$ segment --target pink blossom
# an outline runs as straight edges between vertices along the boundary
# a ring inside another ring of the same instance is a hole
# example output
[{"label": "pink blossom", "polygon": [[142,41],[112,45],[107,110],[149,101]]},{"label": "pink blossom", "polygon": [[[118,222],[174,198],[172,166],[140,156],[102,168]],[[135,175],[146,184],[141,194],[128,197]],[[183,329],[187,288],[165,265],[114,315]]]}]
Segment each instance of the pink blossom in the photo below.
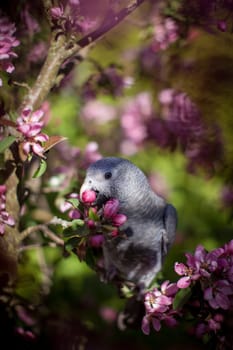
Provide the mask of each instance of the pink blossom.
[{"label": "pink blossom", "polygon": [[185,264],[176,262],[174,267],[175,271],[177,274],[183,276],[183,275],[185,276],[178,280],[177,285],[180,288],[186,288],[190,285],[192,281],[197,279],[199,276],[199,274],[195,274],[195,269],[194,271],[193,267],[187,266]]},{"label": "pink blossom", "polygon": [[187,167],[190,172],[195,172],[197,167],[202,167],[211,172],[216,161],[216,159],[221,159],[223,155],[223,142],[220,128],[215,124],[207,125],[203,120],[201,112],[197,106],[186,93],[169,88],[161,91],[158,96],[158,98],[161,104],[161,118],[156,118],[151,120],[148,130],[150,138],[154,138],[160,147],[168,147],[173,149],[178,145],[180,145],[188,160],[188,165]]},{"label": "pink blossom", "polygon": [[161,329],[161,323],[162,321],[168,326],[172,327],[177,325],[177,321],[175,317],[179,314],[173,310],[172,306],[174,298],[178,290],[176,283],[171,283],[168,281],[164,281],[159,289],[155,288],[145,294],[144,302],[146,313],[142,321],[142,326],[141,326],[143,333],[148,335],[150,332],[150,322],[156,331],[158,331]]},{"label": "pink blossom", "polygon": [[145,316],[144,316],[142,320],[142,324],[141,328],[143,333],[147,335],[151,334],[150,333],[150,319],[147,315]]},{"label": "pink blossom", "polygon": [[[135,151],[140,147],[147,137],[148,135],[146,123],[149,121],[152,115],[152,101],[151,97],[148,93],[144,92],[139,94],[134,98],[128,101],[124,107],[121,116],[121,125],[123,132],[124,139],[123,142],[128,142],[132,150],[132,146],[134,146]],[[121,146],[122,150],[128,154],[129,154],[125,146]]]},{"label": "pink blossom", "polygon": [[[0,45],[0,70],[4,70],[8,73],[12,73],[15,68],[11,61],[13,58],[17,57],[17,54],[12,50],[19,45],[19,41],[15,38],[14,34],[16,30],[15,24],[10,22],[8,18],[2,14],[1,10],[0,12],[0,36],[1,40]],[[2,79],[1,81],[1,86],[2,84]]]},{"label": "pink blossom", "polygon": [[81,195],[81,199],[85,204],[89,204],[93,203],[96,199],[96,193],[94,191],[90,190],[88,190],[84,191]]},{"label": "pink blossom", "polygon": [[212,308],[215,309],[221,308],[225,310],[229,309],[229,308],[231,304],[229,297],[233,295],[233,285],[226,280],[219,280],[212,284],[214,285],[206,289],[204,293],[204,297],[209,303]]},{"label": "pink blossom", "polygon": [[160,19],[162,18],[156,18],[155,21],[154,37],[154,41],[152,45],[154,51],[164,50],[166,49],[173,43],[178,40],[178,28],[176,23],[170,18]]},{"label": "pink blossom", "polygon": [[119,201],[116,199],[109,199],[104,206],[104,217],[108,219],[115,217],[118,212],[119,208]]},{"label": "pink blossom", "polygon": [[41,130],[44,125],[43,116],[44,118],[44,112],[41,108],[33,112],[29,107],[26,107],[21,114],[17,119],[17,130],[21,133],[23,137],[22,144],[22,148],[25,156],[29,156],[32,152],[40,157],[44,157],[43,152],[44,154],[44,150],[43,143],[49,140],[49,136],[41,132]]},{"label": "pink blossom", "polygon": [[121,213],[117,214],[113,217],[112,218],[112,224],[115,226],[120,226],[124,224],[127,220],[127,216],[123,214],[119,214]]},{"label": "pink blossom", "polygon": [[72,220],[79,219],[81,218],[81,214],[79,210],[77,209],[71,209],[68,214],[69,218],[74,219]]},{"label": "pink blossom", "polygon": [[51,8],[50,12],[51,16],[53,19],[57,19],[62,18],[63,14],[64,16],[64,11],[62,6],[60,7],[55,7]]}]

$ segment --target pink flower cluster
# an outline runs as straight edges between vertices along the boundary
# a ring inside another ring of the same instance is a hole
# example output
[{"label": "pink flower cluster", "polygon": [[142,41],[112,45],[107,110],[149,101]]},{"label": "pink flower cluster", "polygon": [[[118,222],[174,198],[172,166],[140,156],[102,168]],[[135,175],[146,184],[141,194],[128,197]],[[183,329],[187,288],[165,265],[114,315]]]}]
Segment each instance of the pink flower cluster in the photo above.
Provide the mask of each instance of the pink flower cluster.
[{"label": "pink flower cluster", "polygon": [[[91,31],[96,27],[97,23],[97,19],[94,17],[89,15],[91,12],[91,4],[83,7],[79,0],[59,0],[59,6],[53,7],[51,8],[50,13],[54,26],[58,27],[65,31],[65,32],[69,32],[85,34]],[[99,6],[99,11],[101,10],[101,6]],[[97,18],[99,16],[96,14]]]},{"label": "pink flower cluster", "polygon": [[204,168],[210,172],[214,167],[217,161],[222,158],[223,150],[223,146],[222,139],[219,127],[216,124],[208,125],[202,121],[201,112],[195,104],[186,93],[172,89],[166,89],[161,91],[158,97],[159,101],[161,104],[161,118],[155,118],[151,120],[148,126],[148,130],[149,138],[154,139],[160,147],[168,147],[173,149],[179,145],[186,156],[188,160],[188,170],[191,172],[195,172],[196,168],[200,167]]},{"label": "pink flower cluster", "polygon": [[181,276],[177,283],[163,282],[160,288],[154,288],[145,293],[144,299],[145,311],[145,315],[142,321],[142,330],[145,334],[149,334],[151,324],[154,330],[160,331],[162,321],[168,326],[174,326],[178,324],[178,319],[188,317],[189,321],[193,320],[194,329],[196,336],[201,338],[206,335],[223,346],[226,340],[224,333],[225,322],[229,314],[233,312],[233,240],[221,247],[208,252],[201,245],[197,246],[194,254],[186,253],[187,263],[175,263],[174,269],[179,276]]},{"label": "pink flower cluster", "polygon": [[[74,221],[78,219],[82,224],[84,233],[81,240],[79,245],[82,245],[81,259],[85,256],[85,252],[88,247],[97,248],[101,247],[105,239],[105,238],[112,239],[120,234],[119,227],[123,225],[126,222],[127,218],[124,214],[119,213],[119,201],[116,199],[109,199],[103,206],[99,208],[95,205],[96,197],[96,193],[91,190],[87,190],[82,193],[81,198],[79,198],[79,195],[75,193],[70,194],[68,200],[62,207],[62,212],[68,211],[68,215],[70,219]],[[77,204],[79,199],[81,200],[80,205],[73,205],[72,199],[77,200]],[[79,257],[79,249],[77,249],[78,253]]]},{"label": "pink flower cluster", "polygon": [[5,225],[12,226],[16,225],[14,220],[6,210],[6,186],[4,185],[0,185],[0,235],[3,235],[5,231]]},{"label": "pink flower cluster", "polygon": [[192,291],[198,288],[198,294],[193,293],[191,307],[196,310],[196,314],[206,316],[199,319],[199,322],[196,327],[196,334],[200,337],[205,334],[213,332],[218,336],[218,332],[220,332],[225,318],[225,314],[230,310],[233,310],[233,239],[222,247],[220,247],[208,252],[200,244],[196,249],[193,255],[189,253],[185,255],[187,259],[186,264],[182,263],[175,263],[175,270],[179,276],[183,276],[177,281],[177,286],[182,289],[188,288],[192,287]]},{"label": "pink flower cluster", "polygon": [[[12,73],[13,72],[15,68],[11,61],[12,61],[13,58],[17,57],[17,54],[12,50],[19,45],[19,41],[15,38],[14,34],[16,30],[15,24],[10,22],[9,19],[0,12],[0,68],[8,73]],[[2,81],[0,78],[0,86],[2,86]]]},{"label": "pink flower cluster", "polygon": [[233,240],[221,248],[218,248],[208,253],[200,244],[196,249],[193,255],[188,253],[186,255],[187,260],[186,264],[180,263],[175,263],[175,270],[177,274],[182,276],[177,283],[178,288],[186,288],[197,281],[199,281],[203,293],[203,297],[213,309],[221,309],[226,310],[233,307]]},{"label": "pink flower cluster", "polygon": [[[110,225],[110,234],[113,238],[119,234],[118,227],[122,226],[126,222],[127,218],[124,214],[119,213],[119,201],[116,199],[109,199],[103,206],[99,211],[94,207],[92,209],[96,215],[96,220],[93,220],[93,218],[88,217],[85,219],[88,226],[91,230],[92,236],[89,243],[93,246],[101,245],[104,240],[104,235],[103,231],[105,224]],[[96,192],[89,190],[83,192],[81,200],[87,205],[91,205],[95,202],[96,198]],[[95,231],[98,231],[96,236]],[[93,235],[94,231],[94,237]],[[98,242],[98,244],[95,243]]]},{"label": "pink flower cluster", "polygon": [[44,112],[41,108],[33,112],[30,108],[25,108],[17,119],[17,129],[22,135],[23,139],[21,143],[22,148],[24,155],[26,158],[34,154],[40,157],[44,158],[44,150],[43,143],[49,140],[49,136],[41,132],[41,130],[44,125],[44,121],[42,119],[44,115]]},{"label": "pink flower cluster", "polygon": [[155,331],[159,331],[161,328],[161,323],[162,321],[168,326],[172,327],[177,325],[177,321],[175,317],[179,313],[172,308],[174,298],[178,289],[176,283],[169,283],[169,281],[166,281],[161,284],[160,290],[157,288],[155,288],[145,294],[144,302],[146,313],[142,321],[142,330],[144,334],[150,334],[150,325],[151,323]]},{"label": "pink flower cluster", "polygon": [[152,43],[152,47],[154,51],[164,50],[166,49],[179,38],[178,29],[178,27],[176,23],[173,19],[169,18],[159,19],[158,21],[157,17],[155,22],[154,37],[154,42]]},{"label": "pink flower cluster", "polygon": [[152,113],[152,101],[151,96],[146,92],[144,92],[139,94],[134,98],[129,101],[124,107],[121,116],[121,125],[123,132],[123,136],[124,138],[121,144],[121,152],[127,155],[131,155],[138,151],[146,139],[148,135],[147,128],[147,122],[151,119]]}]

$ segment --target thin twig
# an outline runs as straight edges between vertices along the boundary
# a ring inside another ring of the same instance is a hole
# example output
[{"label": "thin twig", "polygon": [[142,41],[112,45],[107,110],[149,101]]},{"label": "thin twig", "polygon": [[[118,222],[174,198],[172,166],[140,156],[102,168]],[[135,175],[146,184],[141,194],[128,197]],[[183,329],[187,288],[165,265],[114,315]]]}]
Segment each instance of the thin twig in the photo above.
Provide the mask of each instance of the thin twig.
[{"label": "thin twig", "polygon": [[60,238],[47,227],[48,226],[44,224],[40,224],[35,226],[29,227],[20,233],[20,241],[22,241],[26,238],[31,234],[38,231],[42,231],[44,235],[48,237],[58,245],[60,246],[64,246],[64,241]]}]

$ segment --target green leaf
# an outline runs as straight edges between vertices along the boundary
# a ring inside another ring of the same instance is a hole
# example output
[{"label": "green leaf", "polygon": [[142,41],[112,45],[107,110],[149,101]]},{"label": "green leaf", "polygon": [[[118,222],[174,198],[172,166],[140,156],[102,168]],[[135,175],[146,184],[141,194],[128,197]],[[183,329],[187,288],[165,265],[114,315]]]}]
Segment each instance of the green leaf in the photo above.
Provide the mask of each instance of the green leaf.
[{"label": "green leaf", "polygon": [[180,289],[177,293],[174,299],[173,304],[173,309],[176,310],[177,310],[183,307],[183,305],[187,303],[187,302],[190,298],[192,294],[192,290],[191,287],[187,287],[189,288]]},{"label": "green leaf", "polygon": [[78,229],[76,227],[75,229],[70,227],[65,229],[64,231],[63,229],[63,236],[66,237],[74,237],[72,236],[79,237],[85,237],[88,233],[87,227],[85,226],[79,226]]},{"label": "green leaf", "polygon": [[65,248],[67,251],[71,251],[75,248],[82,242],[83,238],[84,237],[80,237],[76,236],[75,237],[71,237],[65,244]]},{"label": "green leaf", "polygon": [[43,159],[41,159],[40,164],[38,168],[35,172],[33,176],[33,178],[37,178],[43,175],[45,172],[47,168],[47,164],[45,160]]},{"label": "green leaf", "polygon": [[16,139],[16,137],[11,135],[6,137],[0,141],[0,153],[4,152],[6,148],[7,149]]},{"label": "green leaf", "polygon": [[93,209],[94,208],[89,208],[88,216],[91,220],[95,221],[99,221],[99,217],[95,212]]},{"label": "green leaf", "polygon": [[72,228],[76,228],[78,226],[84,226],[84,220],[78,219],[74,219],[76,220],[72,220],[71,224]]},{"label": "green leaf", "polygon": [[76,198],[70,198],[65,201],[71,203],[74,208],[78,208],[78,207],[80,203],[78,199]]}]

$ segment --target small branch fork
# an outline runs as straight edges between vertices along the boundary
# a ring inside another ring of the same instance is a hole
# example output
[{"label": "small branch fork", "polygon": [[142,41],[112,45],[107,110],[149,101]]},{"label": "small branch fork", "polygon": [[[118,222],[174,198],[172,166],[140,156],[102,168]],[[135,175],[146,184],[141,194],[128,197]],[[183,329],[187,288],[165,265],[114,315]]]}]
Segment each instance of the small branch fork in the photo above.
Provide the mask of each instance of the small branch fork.
[{"label": "small branch fork", "polygon": [[51,239],[56,245],[60,246],[64,246],[64,241],[54,233],[50,230],[46,224],[40,224],[28,228],[21,232],[20,237],[20,241],[22,241],[26,238],[33,233],[40,231],[47,237]]}]

